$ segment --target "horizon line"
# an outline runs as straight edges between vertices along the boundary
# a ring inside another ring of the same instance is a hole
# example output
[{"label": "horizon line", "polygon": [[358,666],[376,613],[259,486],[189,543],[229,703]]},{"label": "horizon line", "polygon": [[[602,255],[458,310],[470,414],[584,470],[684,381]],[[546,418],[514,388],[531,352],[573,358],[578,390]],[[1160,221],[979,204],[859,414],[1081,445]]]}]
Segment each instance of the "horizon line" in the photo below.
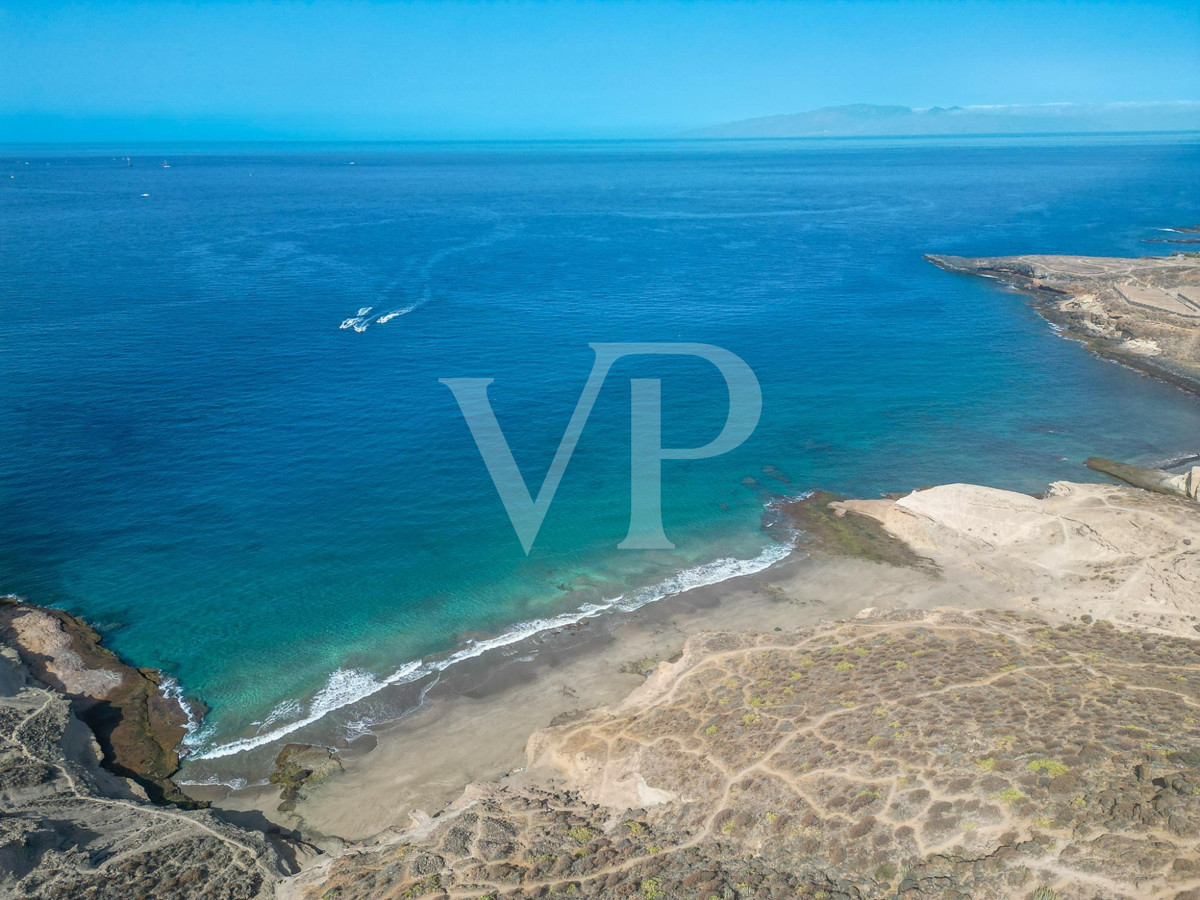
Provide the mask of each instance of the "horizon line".
[{"label": "horizon line", "polygon": [[471,138],[453,137],[401,138],[230,138],[128,139],[118,138],[70,141],[54,140],[0,141],[0,147],[93,147],[120,144],[136,146],[186,145],[271,144],[508,144],[533,143],[559,144],[580,143],[680,143],[816,141],[841,140],[935,140],[973,138],[1072,137],[1181,135],[1200,134],[1200,128],[1188,129],[1053,131],[1007,132],[974,132],[931,134],[820,134],[781,136],[721,136],[703,137],[682,135],[654,137],[543,137]]}]

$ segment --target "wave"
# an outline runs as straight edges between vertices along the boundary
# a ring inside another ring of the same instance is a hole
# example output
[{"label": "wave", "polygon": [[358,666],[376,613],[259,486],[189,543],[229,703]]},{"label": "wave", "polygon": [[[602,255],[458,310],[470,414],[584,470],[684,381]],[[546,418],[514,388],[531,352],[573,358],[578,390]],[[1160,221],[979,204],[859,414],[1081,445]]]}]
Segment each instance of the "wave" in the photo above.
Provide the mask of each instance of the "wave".
[{"label": "wave", "polygon": [[[306,714],[300,718],[254,736],[237,740],[206,750],[193,751],[189,757],[196,759],[214,759],[252,750],[273,742],[297,730],[320,720],[330,713],[371,696],[389,685],[407,683],[430,674],[419,660],[407,664],[382,681],[369,672],[357,669],[338,669],[330,676],[325,685],[309,702]],[[267,719],[264,724],[280,719],[278,706]],[[294,710],[299,708],[293,700],[284,703]]]},{"label": "wave", "polygon": [[[205,778],[192,780],[173,778],[172,780],[176,785],[187,786],[224,786],[236,790],[242,790],[250,785],[247,779],[240,777],[234,777],[226,779],[222,779],[215,775],[211,775]],[[262,784],[269,784],[269,781],[257,782],[255,786]]]},{"label": "wave", "polygon": [[[185,741],[192,759],[212,759],[230,756],[270,744],[338,710],[363,700],[391,685],[406,684],[431,676],[435,677],[456,664],[476,658],[489,651],[514,644],[542,633],[573,625],[611,611],[632,611],[653,602],[700,587],[759,572],[787,557],[791,551],[788,545],[773,543],[751,560],[725,558],[686,569],[657,584],[598,603],[586,604],[574,611],[519,623],[494,637],[470,641],[458,650],[443,659],[410,661],[383,679],[360,669],[338,669],[330,676],[325,685],[309,702],[303,716],[249,737],[208,748],[200,747],[205,735],[190,732]],[[265,727],[302,708],[293,699],[275,708],[259,727]],[[360,719],[355,724],[359,733],[364,733],[370,724]]]},{"label": "wave", "polygon": [[185,741],[188,736],[195,734],[199,731],[202,717],[194,710],[183,693],[182,687],[178,680],[164,673],[158,687],[160,692],[167,700],[176,702],[188,719],[185,728]]}]

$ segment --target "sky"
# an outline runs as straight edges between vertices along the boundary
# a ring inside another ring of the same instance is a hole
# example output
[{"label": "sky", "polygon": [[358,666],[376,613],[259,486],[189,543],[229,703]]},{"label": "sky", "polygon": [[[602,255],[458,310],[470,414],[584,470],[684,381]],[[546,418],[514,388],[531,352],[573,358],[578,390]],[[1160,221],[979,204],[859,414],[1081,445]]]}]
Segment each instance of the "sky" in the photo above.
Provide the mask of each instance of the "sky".
[{"label": "sky", "polygon": [[848,103],[898,104],[907,106],[1185,100],[1200,99],[1200,1],[1145,2],[635,2],[263,2],[81,2],[0,0],[0,141],[336,139],[477,139],[659,137],[714,123]]}]

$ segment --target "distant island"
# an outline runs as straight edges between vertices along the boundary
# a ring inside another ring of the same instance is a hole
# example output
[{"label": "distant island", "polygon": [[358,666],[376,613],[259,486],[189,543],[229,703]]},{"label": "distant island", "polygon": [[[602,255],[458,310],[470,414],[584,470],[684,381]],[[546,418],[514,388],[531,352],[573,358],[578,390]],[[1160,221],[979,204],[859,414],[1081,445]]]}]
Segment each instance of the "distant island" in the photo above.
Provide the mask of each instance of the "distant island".
[{"label": "distant island", "polygon": [[827,107],[798,113],[766,116],[713,125],[678,135],[687,138],[751,138],[910,136],[1040,133],[1103,133],[1200,130],[1200,101],[1134,102],[1095,104],[1055,103],[1032,105],[988,105],[915,108],[895,105],[856,104]]}]

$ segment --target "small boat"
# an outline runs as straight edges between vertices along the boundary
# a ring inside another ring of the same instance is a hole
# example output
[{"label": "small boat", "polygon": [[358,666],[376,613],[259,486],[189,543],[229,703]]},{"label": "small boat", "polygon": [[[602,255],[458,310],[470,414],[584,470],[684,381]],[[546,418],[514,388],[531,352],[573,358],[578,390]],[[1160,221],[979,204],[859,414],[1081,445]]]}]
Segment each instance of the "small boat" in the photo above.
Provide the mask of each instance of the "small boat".
[{"label": "small boat", "polygon": [[161,167],[165,169],[171,167],[168,163],[164,161]]}]

